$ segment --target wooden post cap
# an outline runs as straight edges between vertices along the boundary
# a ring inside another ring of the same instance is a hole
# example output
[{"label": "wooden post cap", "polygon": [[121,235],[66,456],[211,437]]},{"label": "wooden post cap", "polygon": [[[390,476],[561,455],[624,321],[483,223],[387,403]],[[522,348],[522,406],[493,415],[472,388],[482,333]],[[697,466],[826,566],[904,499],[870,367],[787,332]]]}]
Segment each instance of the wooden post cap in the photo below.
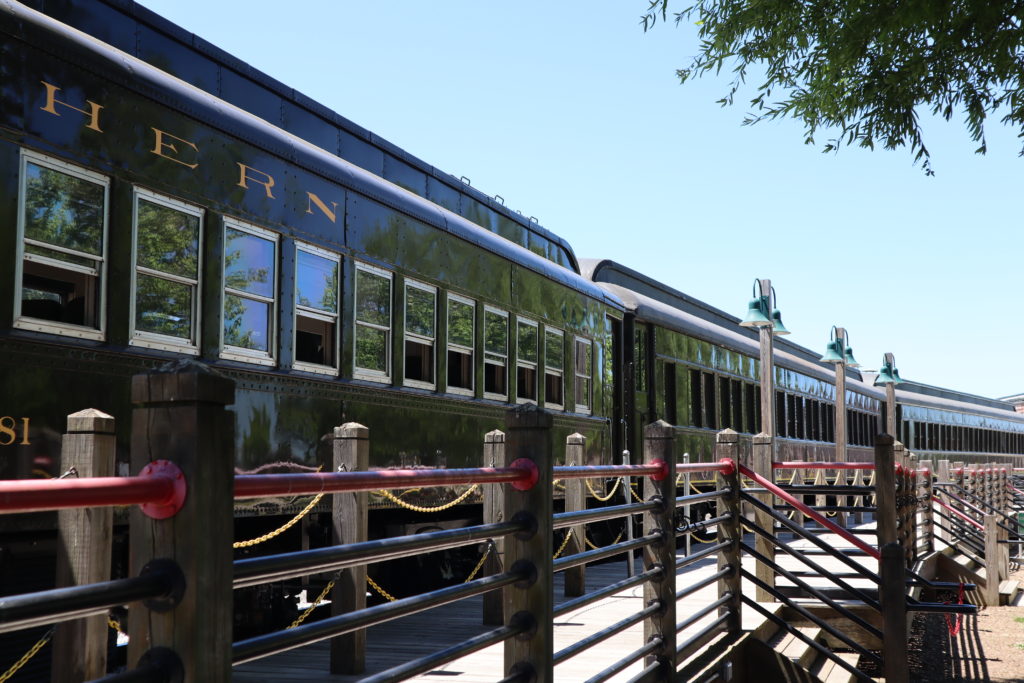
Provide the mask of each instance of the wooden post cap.
[{"label": "wooden post cap", "polygon": [[131,401],[136,404],[186,402],[200,402],[227,405],[234,403],[234,381],[225,377],[201,362],[190,359],[172,361],[150,372],[132,376]]},{"label": "wooden post cap", "polygon": [[738,433],[731,429],[727,428],[720,431],[716,434],[716,443],[725,444],[738,443]]},{"label": "wooden post cap", "polygon": [[90,408],[68,415],[66,430],[69,433],[113,433],[115,429],[115,417],[98,410]]}]

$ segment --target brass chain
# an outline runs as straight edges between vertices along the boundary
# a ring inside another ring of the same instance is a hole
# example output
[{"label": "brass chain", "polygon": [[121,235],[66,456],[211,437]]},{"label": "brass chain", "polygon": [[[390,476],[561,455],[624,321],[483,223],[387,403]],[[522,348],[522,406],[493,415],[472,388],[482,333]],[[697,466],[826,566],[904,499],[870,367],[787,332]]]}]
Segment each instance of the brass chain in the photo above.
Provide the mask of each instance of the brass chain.
[{"label": "brass chain", "polygon": [[464,583],[468,583],[474,579],[476,575],[481,569],[494,546],[493,542],[489,541],[485,550],[477,564],[465,580]]},{"label": "brass chain", "polygon": [[324,589],[308,608],[289,625],[286,630],[295,628],[303,623],[303,622],[313,611],[319,603],[323,601],[327,594],[331,591],[335,584],[336,580],[331,580]]},{"label": "brass chain", "polygon": [[383,597],[390,602],[394,602],[398,599],[389,593],[377,584],[371,577],[367,576],[366,579],[367,583],[379,594]]},{"label": "brass chain", "polygon": [[630,491],[634,499],[638,502],[644,502],[644,500],[635,490],[636,484],[631,483],[630,487]]},{"label": "brass chain", "polygon": [[389,491],[381,489],[375,492],[399,506],[412,511],[424,513],[431,513],[443,511],[455,506],[461,503],[473,493],[480,485],[474,484],[457,498],[445,504],[439,506],[431,507],[420,506],[409,503],[396,496]]},{"label": "brass chain", "polygon": [[119,622],[112,618],[108,616],[107,619],[107,623],[110,628],[114,630],[121,635],[127,635],[121,626]]},{"label": "brass chain", "polygon": [[30,660],[49,642],[53,635],[55,629],[51,627],[36,644],[35,644],[12,666],[4,673],[0,675],[0,683],[3,683],[7,681]]},{"label": "brass chain", "polygon": [[312,510],[313,510],[326,493],[320,493],[315,496],[305,509],[299,513],[284,525],[273,531],[253,539],[233,543],[232,547],[235,549],[251,547],[274,538],[288,530],[298,522]]},{"label": "brass chain", "polygon": [[[585,537],[585,541],[587,546],[594,550],[600,549],[600,547],[593,544],[588,537]],[[614,541],[609,545],[614,545],[618,543],[621,539],[624,532],[620,531],[618,535]]]},{"label": "brass chain", "polygon": [[585,479],[586,486],[593,497],[602,502],[606,502],[612,498],[620,485],[622,480],[621,478],[617,478],[614,485],[609,493],[603,496],[594,489],[589,479]]},{"label": "brass chain", "polygon": [[553,559],[557,559],[565,549],[569,541],[573,534],[573,529],[569,528],[560,546],[555,554],[554,553]]}]

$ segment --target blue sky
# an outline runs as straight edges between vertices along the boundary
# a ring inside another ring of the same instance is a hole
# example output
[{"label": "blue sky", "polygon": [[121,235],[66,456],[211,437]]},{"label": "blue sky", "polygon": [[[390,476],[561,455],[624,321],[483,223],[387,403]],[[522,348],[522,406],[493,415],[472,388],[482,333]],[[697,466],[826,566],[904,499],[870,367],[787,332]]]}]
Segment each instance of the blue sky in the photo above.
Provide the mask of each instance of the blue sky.
[{"label": "blue sky", "polygon": [[144,5],[446,172],[471,179],[473,186],[504,201],[570,242],[579,257],[611,257],[735,315],[744,316],[754,277],[771,277],[792,341],[823,353],[832,324],[847,327],[856,357],[865,368],[877,368],[884,352],[893,352],[903,378],[992,397],[1024,392],[1024,362],[1016,357],[1024,329],[1018,309],[1024,241],[1019,225],[1021,160],[1016,132],[993,120],[988,129],[989,155],[977,156],[958,114],[950,124],[922,115],[937,177],[926,177],[907,152],[844,148],[836,154],[820,153],[828,133],[819,133],[817,147],[803,145],[803,128],[787,121],[741,126],[754,86],[741,92],[732,108],[715,104],[728,88],[728,74],[681,85],[674,74],[697,49],[693,27],[663,24],[645,35],[638,22],[648,0],[495,3],[476,0],[394,0],[384,3],[302,0],[285,4],[260,0],[143,0]]}]

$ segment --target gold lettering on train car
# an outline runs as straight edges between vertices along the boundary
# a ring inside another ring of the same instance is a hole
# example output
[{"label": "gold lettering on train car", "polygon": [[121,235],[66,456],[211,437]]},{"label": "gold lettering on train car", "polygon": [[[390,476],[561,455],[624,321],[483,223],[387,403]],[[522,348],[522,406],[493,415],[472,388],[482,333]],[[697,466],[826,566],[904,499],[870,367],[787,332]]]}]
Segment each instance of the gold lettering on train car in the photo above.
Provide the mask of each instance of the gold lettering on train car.
[{"label": "gold lettering on train car", "polygon": [[331,202],[333,209],[329,209],[323,201],[314,193],[307,191],[308,201],[306,214],[314,214],[312,208],[314,204],[329,218],[332,223],[336,223],[337,202]]},{"label": "gold lettering on train car", "polygon": [[61,88],[44,81],[40,81],[45,87],[47,91],[46,100],[46,105],[39,109],[60,117],[60,115],[54,106],[58,104],[88,116],[90,121],[86,127],[99,132],[103,132],[99,125],[99,113],[103,106],[97,103],[87,99],[86,102],[90,107],[90,112],[63,101],[56,99],[56,94]]},{"label": "gold lettering on train car", "polygon": [[[15,428],[17,424],[16,419],[10,416],[2,416],[0,419],[0,446],[8,446],[18,442],[18,436]],[[25,417],[21,418],[22,426],[22,437],[20,441],[20,445],[31,445],[29,438],[30,418]]]},{"label": "gold lettering on train car", "polygon": [[[268,198],[275,198],[270,189],[275,185],[275,180],[271,175],[254,168],[241,163],[242,162],[236,162],[240,169],[240,178],[237,185],[243,188],[248,189],[247,181],[250,180],[264,186]],[[266,177],[265,181],[248,176],[248,171],[254,171]]]},{"label": "gold lettering on train car", "polygon": [[164,150],[168,150],[178,155],[178,150],[172,142],[165,142],[164,137],[169,138],[182,143],[190,147],[198,154],[198,148],[194,143],[153,127],[151,127],[155,134],[155,139],[154,146],[150,153],[152,153],[175,162],[192,169],[198,167],[198,162],[190,164],[178,158],[164,153]]}]

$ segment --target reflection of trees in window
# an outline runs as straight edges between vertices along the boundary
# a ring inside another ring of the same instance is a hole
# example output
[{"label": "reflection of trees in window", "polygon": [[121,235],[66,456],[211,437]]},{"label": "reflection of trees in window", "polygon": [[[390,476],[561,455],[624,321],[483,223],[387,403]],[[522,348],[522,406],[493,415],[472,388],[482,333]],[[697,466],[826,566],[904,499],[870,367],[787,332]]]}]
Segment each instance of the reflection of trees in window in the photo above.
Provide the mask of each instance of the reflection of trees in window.
[{"label": "reflection of trees in window", "polygon": [[384,271],[371,270],[366,266],[359,264],[356,271],[355,306],[355,366],[357,374],[369,374],[377,379],[386,379],[389,375],[389,364],[388,351],[390,346],[391,304],[391,274]]},{"label": "reflection of trees in window", "polygon": [[271,233],[247,225],[243,230],[240,223],[231,222],[225,229],[225,254],[224,345],[256,352],[265,357],[272,357],[274,299],[276,280],[276,240]]},{"label": "reflection of trees in window", "polygon": [[433,385],[434,381],[434,348],[436,317],[436,290],[430,286],[407,281],[405,301],[405,380]]},{"label": "reflection of trees in window", "polygon": [[563,384],[564,348],[563,333],[557,330],[545,329],[545,352],[544,356],[545,374],[545,404],[559,407],[563,405]]},{"label": "reflection of trees in window", "polygon": [[199,252],[201,220],[197,210],[186,211],[166,205],[169,201],[141,192],[136,192],[135,227],[136,252],[135,327],[136,337],[145,339],[147,333],[163,336],[194,347],[196,343],[196,298],[199,275]]},{"label": "reflection of trees in window", "polygon": [[590,340],[579,338],[575,338],[575,396],[576,410],[580,412],[590,412],[592,399],[591,386],[591,381],[593,370],[593,346]]},{"label": "reflection of trees in window", "polygon": [[106,218],[107,179],[82,169],[25,153],[23,167],[23,211],[22,218],[24,258],[21,286],[21,316],[100,329],[100,304]]},{"label": "reflection of trees in window", "polygon": [[338,289],[340,258],[335,254],[300,244],[296,252],[296,321],[295,358],[298,363],[306,363],[332,368],[336,367],[338,300]]},{"label": "reflection of trees in window", "polygon": [[533,401],[537,401],[537,385],[538,339],[538,325],[531,321],[517,320],[517,398]]},{"label": "reflection of trees in window", "polygon": [[484,354],[485,394],[495,398],[506,400],[508,395],[507,378],[508,341],[509,328],[508,316],[506,312],[489,309],[485,309],[484,316]]},{"label": "reflection of trees in window", "polygon": [[447,385],[450,390],[462,390],[462,393],[471,393],[473,389],[475,306],[473,301],[449,294],[448,301],[447,329],[448,337],[447,362]]}]

